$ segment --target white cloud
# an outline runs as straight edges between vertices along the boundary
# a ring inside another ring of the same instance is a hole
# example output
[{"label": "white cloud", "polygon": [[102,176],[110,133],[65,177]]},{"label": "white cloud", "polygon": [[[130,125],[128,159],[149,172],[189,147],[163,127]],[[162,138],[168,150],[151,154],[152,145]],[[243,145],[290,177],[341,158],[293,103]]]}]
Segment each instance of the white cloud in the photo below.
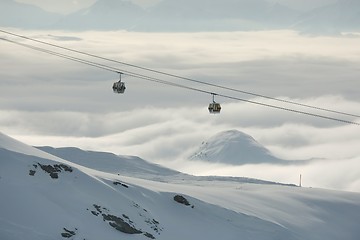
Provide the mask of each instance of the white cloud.
[{"label": "white cloud", "polygon": [[185,164],[183,163],[173,166],[176,166],[183,170],[193,174],[204,175],[214,175],[237,176],[256,178],[266,180],[299,185],[300,179],[300,173],[302,176],[302,186],[307,187],[322,188],[360,192],[359,179],[360,175],[359,164],[359,157],[352,159],[345,159],[341,160],[337,159],[333,160],[330,159],[312,163],[305,165],[281,166],[271,165],[248,165],[236,167],[232,166],[202,164],[197,162]]},{"label": "white cloud", "polygon": [[[7,129],[6,133],[32,145],[49,145],[57,147],[68,146],[76,146],[84,149],[102,151],[108,151],[120,154],[136,155],[157,163],[196,175],[214,174],[250,177],[289,183],[297,183],[299,174],[304,174],[304,186],[321,187],[359,191],[357,182],[360,177],[359,169],[360,143],[358,137],[360,133],[360,128],[356,126],[339,124],[326,126],[317,126],[313,124],[310,117],[307,124],[295,115],[291,117],[293,123],[281,124],[289,120],[290,114],[278,114],[275,124],[270,124],[266,121],[247,126],[251,119],[268,119],[275,118],[273,112],[257,110],[257,114],[255,108],[242,103],[223,104],[224,111],[229,109],[233,114],[208,115],[206,108],[148,108],[119,113],[100,114],[90,113],[48,112],[1,112],[0,125],[1,129]],[[278,157],[291,160],[300,160],[314,158],[320,158],[320,160],[304,165],[285,166],[251,165],[238,167],[219,165],[207,165],[197,162],[189,162],[185,159],[201,145],[202,141],[219,132],[227,129],[237,129],[251,135],[259,142],[267,147]],[[16,123],[10,121],[17,118]],[[349,102],[350,107],[355,102]],[[326,97],[324,101],[330,98]]]}]

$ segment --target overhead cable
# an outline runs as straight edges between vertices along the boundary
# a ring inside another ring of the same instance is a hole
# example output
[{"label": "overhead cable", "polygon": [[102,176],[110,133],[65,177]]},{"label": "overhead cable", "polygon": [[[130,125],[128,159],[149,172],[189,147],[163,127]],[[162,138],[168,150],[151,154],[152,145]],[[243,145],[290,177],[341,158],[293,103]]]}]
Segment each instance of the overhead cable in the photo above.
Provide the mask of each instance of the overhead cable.
[{"label": "overhead cable", "polygon": [[61,46],[47,42],[39,40],[0,29],[0,32],[35,42],[47,45],[53,47],[73,52],[95,58],[112,62],[139,69],[171,77],[201,84],[217,88],[231,91],[249,95],[253,96],[267,99],[284,103],[291,104],[299,106],[327,112],[354,117],[360,118],[360,115],[345,112],[316,106],[288,100],[272,97],[266,95],[238,89],[221,85],[198,80],[169,73],[148,68],[108,58],[103,57],[93,54],[73,49]]},{"label": "overhead cable", "polygon": [[23,43],[18,42],[4,38],[0,38],[0,40],[6,41],[11,43],[25,47],[48,54],[80,63],[99,68],[104,70],[127,75],[133,77],[145,80],[171,86],[185,89],[218,96],[229,99],[245,102],[262,106],[286,111],[301,114],[324,119],[336,121],[348,124],[356,125],[360,125],[360,123],[332,117],[322,115],[298,110],[265,103],[263,103],[256,101],[244,99],[237,97],[210,91],[204,90],[199,88],[191,87],[176,83],[164,80],[157,78],[144,75],[117,68],[103,64],[71,56],[42,48]]}]

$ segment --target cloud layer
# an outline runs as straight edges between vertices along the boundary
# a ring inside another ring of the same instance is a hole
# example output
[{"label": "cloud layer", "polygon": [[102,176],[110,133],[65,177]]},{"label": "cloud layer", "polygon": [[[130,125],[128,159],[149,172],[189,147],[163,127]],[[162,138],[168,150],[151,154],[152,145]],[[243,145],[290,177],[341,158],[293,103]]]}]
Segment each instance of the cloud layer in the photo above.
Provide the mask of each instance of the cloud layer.
[{"label": "cloud layer", "polygon": [[[127,86],[126,95],[112,94],[111,85],[118,78],[116,74],[51,56],[4,42],[0,42],[0,79],[0,130],[31,145],[74,146],[90,150],[109,151],[119,154],[137,155],[145,159],[194,174],[211,174],[245,176],[277,181],[297,183],[299,174],[304,174],[304,185],[356,191],[360,191],[359,157],[360,153],[359,127],[222,98],[216,98],[223,106],[222,114],[215,116],[207,114],[207,104],[212,100],[210,95],[156,84],[138,79],[124,76]],[[154,69],[257,93],[351,113],[359,114],[360,105],[359,100],[360,46],[356,37],[305,37],[289,31],[214,33],[192,33],[160,34],[117,32],[55,32],[26,32],[22,34],[64,46]],[[230,129],[237,129],[251,135],[279,157],[292,160],[316,158],[326,159],[303,166],[274,166],[252,165],[233,168],[215,165],[209,166],[184,160],[205,140],[218,132]],[[244,94],[221,90],[151,73],[114,63],[101,61],[102,63],[122,69],[240,98],[291,108],[295,106],[257,98]],[[298,110],[360,122],[359,119],[296,107]]]}]

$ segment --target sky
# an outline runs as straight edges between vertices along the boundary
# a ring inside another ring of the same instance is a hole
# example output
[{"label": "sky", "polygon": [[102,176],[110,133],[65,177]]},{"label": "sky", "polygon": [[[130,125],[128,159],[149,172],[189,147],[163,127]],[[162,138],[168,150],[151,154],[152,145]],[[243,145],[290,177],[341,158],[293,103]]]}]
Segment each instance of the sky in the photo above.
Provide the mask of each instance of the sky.
[{"label": "sky", "polygon": [[[222,104],[221,115],[209,115],[207,107],[212,100],[211,95],[149,82],[124,75],[123,79],[127,87],[124,95],[113,94],[112,83],[118,79],[118,74],[35,51],[5,42],[0,42],[0,97],[0,128],[3,133],[33,146],[78,147],[86,150],[107,151],[122,155],[134,155],[185,172],[198,175],[221,175],[242,176],[289,183],[298,183],[299,175],[303,176],[304,186],[353,191],[360,191],[360,127],[259,106],[218,96],[215,100]],[[26,31],[15,29],[8,29],[14,32],[67,47],[153,69],[265,95],[360,115],[359,76],[360,72],[359,35],[323,37],[309,37],[288,30],[255,32],[203,33],[141,33],[121,31],[107,32]],[[236,129],[250,135],[267,148],[277,157],[290,160],[319,159],[324,160],[306,165],[283,166],[251,165],[238,167],[219,165],[206,165],[185,160],[207,139],[219,132]],[[225,91],[162,76],[109,62],[100,62],[117,68],[199,88],[250,100],[360,122],[360,119],[310,110],[237,93]],[[81,56],[77,56],[94,62],[99,60]]]}]

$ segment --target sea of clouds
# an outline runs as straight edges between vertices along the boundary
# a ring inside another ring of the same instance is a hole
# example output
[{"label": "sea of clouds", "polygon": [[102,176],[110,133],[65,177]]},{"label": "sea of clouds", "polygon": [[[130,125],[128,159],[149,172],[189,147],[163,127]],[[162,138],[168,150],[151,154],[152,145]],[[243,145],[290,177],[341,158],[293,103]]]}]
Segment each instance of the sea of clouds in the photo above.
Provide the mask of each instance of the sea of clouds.
[{"label": "sea of clouds", "polygon": [[[67,60],[1,41],[0,45],[0,128],[2,132],[32,145],[41,146],[48,145],[56,147],[73,146],[89,150],[110,151],[118,154],[139,156],[149,161],[154,162],[196,175],[219,175],[244,176],[297,184],[302,173],[304,186],[329,188],[343,190],[360,191],[360,149],[360,126],[327,120],[218,97],[216,101],[222,103],[222,113],[216,116],[207,114],[207,104],[213,100],[210,95],[142,80],[124,75],[123,79],[127,85],[126,93],[122,95],[113,94],[111,86],[118,78],[117,74]],[[23,31],[16,29],[9,30],[41,40],[78,50],[152,69],[255,93],[359,115],[360,103],[359,87],[360,65],[360,55],[359,34],[328,37],[313,37],[301,35],[293,31],[236,32],[212,33],[138,33],[122,31],[106,32]],[[237,129],[252,136],[278,157],[290,160],[319,159],[308,164],[287,166],[249,165],[236,167],[221,165],[207,165],[197,162],[190,162],[186,159],[208,138],[217,133],[228,129]],[[360,122],[359,118],[333,114],[215,88],[165,76],[120,64],[97,59],[8,36],[3,37],[96,62],[120,69],[239,98],[347,120]]]}]

